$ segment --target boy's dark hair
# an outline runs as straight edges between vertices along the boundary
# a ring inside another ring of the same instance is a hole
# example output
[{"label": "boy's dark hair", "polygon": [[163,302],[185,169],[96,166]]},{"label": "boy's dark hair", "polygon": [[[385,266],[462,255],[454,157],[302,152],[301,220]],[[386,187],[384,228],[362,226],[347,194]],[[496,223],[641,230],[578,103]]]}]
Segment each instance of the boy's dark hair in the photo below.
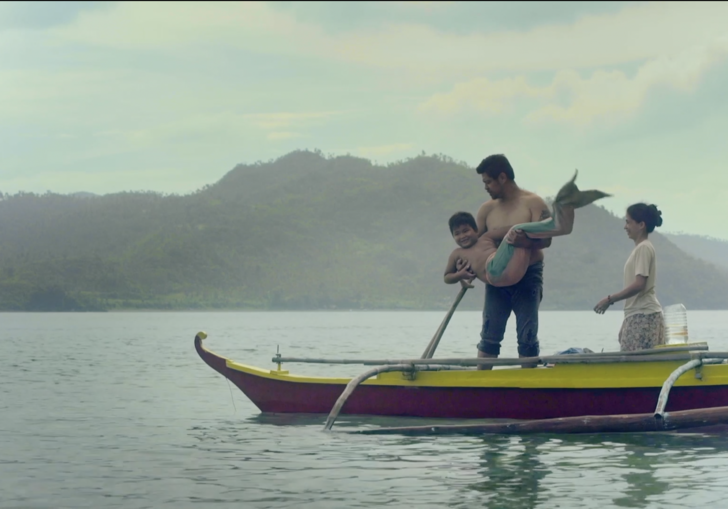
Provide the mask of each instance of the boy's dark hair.
[{"label": "boy's dark hair", "polygon": [[656,227],[663,225],[662,212],[654,205],[648,205],[644,203],[638,203],[632,205],[627,208],[627,213],[636,223],[643,222],[645,223],[647,233],[652,233]]},{"label": "boy's dark hair", "polygon": [[458,212],[449,218],[449,224],[451,235],[454,229],[460,226],[465,225],[469,225],[473,230],[477,232],[477,225],[473,215],[467,212]]},{"label": "boy's dark hair", "polygon": [[497,179],[500,174],[504,173],[509,180],[515,180],[514,171],[507,158],[502,154],[495,154],[489,156],[483,160],[476,169],[477,174],[486,174],[493,179]]}]

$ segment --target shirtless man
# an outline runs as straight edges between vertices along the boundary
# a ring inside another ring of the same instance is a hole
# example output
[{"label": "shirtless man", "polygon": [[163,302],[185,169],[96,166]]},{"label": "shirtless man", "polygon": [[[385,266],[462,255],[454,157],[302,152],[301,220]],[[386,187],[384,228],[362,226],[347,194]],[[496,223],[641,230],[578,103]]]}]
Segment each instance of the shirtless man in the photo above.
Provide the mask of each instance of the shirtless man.
[{"label": "shirtless man", "polygon": [[[531,240],[521,233],[517,235],[511,234],[508,240],[513,246],[530,249],[530,260],[524,276],[518,283],[505,287],[496,287],[486,283],[485,300],[481,340],[477,347],[479,357],[497,358],[511,311],[515,314],[519,357],[537,357],[540,352],[538,337],[538,312],[543,295],[543,249],[551,246],[551,239]],[[499,245],[512,226],[522,223],[541,221],[551,216],[548,206],[542,198],[534,193],[522,189],[516,184],[513,170],[505,155],[495,154],[484,159],[476,169],[492,199],[482,204],[476,215],[479,236],[485,233]]]},{"label": "shirtless man", "polygon": [[[486,284],[486,298],[481,341],[478,345],[478,357],[498,357],[507,321],[512,311],[516,313],[519,357],[538,357],[538,309],[542,296],[543,255],[539,249],[549,245],[552,237],[570,234],[573,229],[575,209],[583,207],[610,195],[598,190],[580,191],[575,183],[578,172],[558,192],[553,202],[554,218],[544,201],[535,194],[521,190],[514,182],[512,169],[504,155],[493,155],[484,160],[476,171],[481,174],[487,190],[493,199],[483,204],[478,213],[478,225],[471,214],[464,212],[455,213],[449,220],[450,230],[458,247],[450,255],[444,277],[445,284],[469,283],[475,276]],[[506,242],[501,243],[505,234]]]},{"label": "shirtless man", "polygon": [[449,227],[454,240],[459,247],[450,254],[444,276],[444,283],[453,285],[459,281],[470,282],[474,277],[494,287],[510,287],[520,282],[531,265],[532,252],[531,248],[514,246],[515,239],[524,234],[529,240],[548,239],[558,236],[569,235],[573,230],[575,210],[610,195],[598,190],[580,191],[575,183],[578,172],[561,188],[553,202],[553,211],[554,217],[535,222],[521,223],[513,226],[506,237],[506,242],[498,244],[493,238],[495,234],[489,230],[478,236],[478,227],[474,218],[469,212],[458,212],[449,219]]}]

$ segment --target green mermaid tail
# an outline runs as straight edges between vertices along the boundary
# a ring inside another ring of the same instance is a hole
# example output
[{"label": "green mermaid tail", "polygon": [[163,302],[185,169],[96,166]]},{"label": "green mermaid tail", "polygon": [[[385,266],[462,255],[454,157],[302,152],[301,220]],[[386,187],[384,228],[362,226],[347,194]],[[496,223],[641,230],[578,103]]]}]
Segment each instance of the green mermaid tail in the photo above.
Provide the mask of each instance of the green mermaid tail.
[{"label": "green mermaid tail", "polygon": [[[577,169],[573,178],[562,187],[557,194],[552,206],[553,216],[542,221],[526,223],[515,225],[512,229],[524,231],[529,238],[540,239],[569,234],[574,222],[564,217],[564,210],[568,208],[581,208],[599,199],[611,196],[610,194],[597,190],[580,191],[575,183],[578,173]],[[516,248],[504,240],[500,245],[495,255],[488,264],[486,268],[489,276],[494,280],[500,277],[510,261]]]},{"label": "green mermaid tail", "polygon": [[558,192],[554,201],[554,207],[559,205],[564,206],[572,206],[575,208],[581,208],[597,200],[611,195],[598,190],[580,191],[575,183],[576,178],[578,174],[578,170],[576,170],[574,175],[571,180],[564,185]]}]

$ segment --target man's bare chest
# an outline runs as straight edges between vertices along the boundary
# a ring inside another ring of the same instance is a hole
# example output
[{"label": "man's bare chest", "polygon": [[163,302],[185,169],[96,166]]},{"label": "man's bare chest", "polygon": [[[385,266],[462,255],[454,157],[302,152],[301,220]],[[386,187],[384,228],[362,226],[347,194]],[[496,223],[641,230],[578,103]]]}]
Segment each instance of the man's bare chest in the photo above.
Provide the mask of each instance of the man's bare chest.
[{"label": "man's bare chest", "polygon": [[531,212],[527,206],[519,206],[510,208],[500,207],[496,207],[490,211],[486,218],[486,225],[489,230],[502,227],[508,227],[517,224],[529,222],[531,221]]}]

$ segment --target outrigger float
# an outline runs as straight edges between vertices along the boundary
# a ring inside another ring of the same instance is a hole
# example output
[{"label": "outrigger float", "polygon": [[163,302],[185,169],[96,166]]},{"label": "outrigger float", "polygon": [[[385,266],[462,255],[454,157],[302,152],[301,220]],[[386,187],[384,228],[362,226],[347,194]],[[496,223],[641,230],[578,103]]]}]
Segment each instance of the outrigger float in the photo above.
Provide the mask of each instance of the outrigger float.
[{"label": "outrigger float", "polygon": [[[203,345],[206,334],[200,331],[194,339],[195,349],[204,362],[233,383],[264,413],[314,413],[329,414],[324,429],[330,430],[339,414],[460,419],[506,419],[510,421],[454,425],[432,425],[359,430],[354,433],[373,434],[391,433],[413,435],[428,434],[652,432],[689,429],[728,424],[728,352],[709,352],[706,343],[678,346],[668,346],[644,351],[573,354],[512,359],[462,358],[431,359],[436,344],[435,337],[421,358],[400,360],[378,359],[363,360],[287,358],[278,354],[272,359],[277,369],[264,369],[238,363],[207,350]],[[354,378],[298,376],[280,368],[283,363],[357,364],[377,366]],[[493,370],[476,370],[477,365],[494,366]],[[522,364],[536,364],[537,368],[521,368]]]}]

